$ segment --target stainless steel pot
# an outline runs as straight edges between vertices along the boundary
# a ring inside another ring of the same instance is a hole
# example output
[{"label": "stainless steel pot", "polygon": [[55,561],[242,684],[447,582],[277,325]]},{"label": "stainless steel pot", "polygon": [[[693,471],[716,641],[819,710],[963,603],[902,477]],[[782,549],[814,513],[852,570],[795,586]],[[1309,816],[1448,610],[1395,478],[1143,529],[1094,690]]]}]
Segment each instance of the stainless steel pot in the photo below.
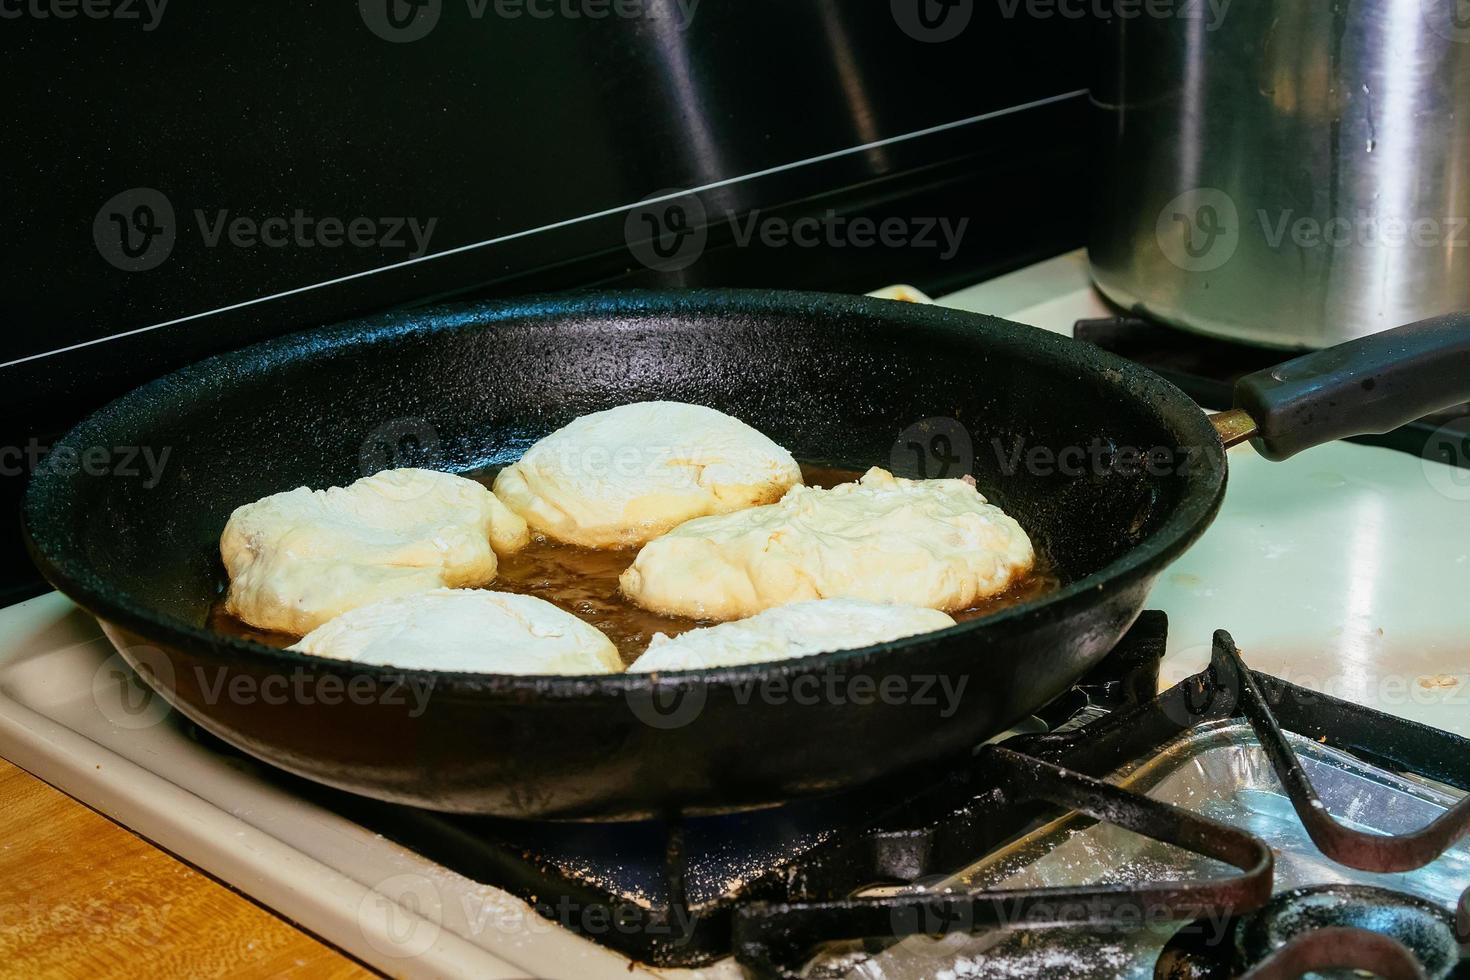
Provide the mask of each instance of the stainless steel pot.
[{"label": "stainless steel pot", "polygon": [[1130,6],[1120,0],[1104,29],[1107,55],[1094,95],[1101,130],[1102,174],[1090,244],[1094,280],[1106,295],[1123,306],[1187,329],[1278,347],[1320,347],[1410,321],[1470,307],[1470,5],[1460,0],[1249,0],[1159,0]]}]

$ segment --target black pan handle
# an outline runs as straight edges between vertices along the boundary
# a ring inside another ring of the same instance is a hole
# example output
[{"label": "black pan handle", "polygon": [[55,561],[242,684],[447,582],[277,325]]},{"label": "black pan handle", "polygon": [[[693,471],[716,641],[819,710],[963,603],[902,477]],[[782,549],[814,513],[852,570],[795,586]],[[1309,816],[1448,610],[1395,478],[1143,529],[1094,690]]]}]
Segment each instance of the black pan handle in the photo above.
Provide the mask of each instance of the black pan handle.
[{"label": "black pan handle", "polygon": [[1311,447],[1348,436],[1383,433],[1435,411],[1445,409],[1470,400],[1470,312],[1459,312],[1413,323],[1309,354],[1241,378],[1234,387],[1234,404],[1256,423],[1252,444],[1267,459],[1282,460]]}]

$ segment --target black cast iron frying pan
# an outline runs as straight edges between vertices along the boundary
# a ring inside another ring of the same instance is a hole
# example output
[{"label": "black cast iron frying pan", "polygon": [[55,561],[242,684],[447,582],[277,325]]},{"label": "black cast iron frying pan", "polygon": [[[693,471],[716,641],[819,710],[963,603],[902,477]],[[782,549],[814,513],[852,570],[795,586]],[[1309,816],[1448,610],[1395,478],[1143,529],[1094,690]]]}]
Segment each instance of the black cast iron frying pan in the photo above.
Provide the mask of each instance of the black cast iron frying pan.
[{"label": "black cast iron frying pan", "polygon": [[[29,487],[23,518],[34,560],[53,584],[97,616],[132,666],[188,718],[253,755],[309,778],[374,797],[442,810],[532,818],[616,818],[725,811],[837,790],[971,747],[1054,698],[1100,659],[1139,613],[1153,578],[1207,527],[1225,489],[1224,444],[1250,437],[1273,458],[1346,434],[1380,431],[1470,396],[1470,332],[1463,317],[1444,318],[1313,355],[1242,381],[1237,410],[1209,419],[1186,396],[1150,372],[1079,342],[990,317],[888,301],[762,290],[561,296],[390,314],[265,343],[198,363],[134,391],[78,426],[54,450]],[[890,464],[899,433],[953,437],[964,429],[980,487],[1026,527],[1064,581],[1061,589],[983,620],[893,643],[788,662],[652,676],[542,677],[401,671],[321,660],[211,633],[203,624],[222,580],[216,541],[232,507],[289,487],[342,485],[382,465],[426,465],[464,471],[514,460],[532,441],[585,412],[652,398],[712,405],[752,424],[807,461],[853,465]],[[93,474],[76,464],[89,447],[144,447],[170,451],[161,481]],[[381,448],[408,433],[395,458]]]}]

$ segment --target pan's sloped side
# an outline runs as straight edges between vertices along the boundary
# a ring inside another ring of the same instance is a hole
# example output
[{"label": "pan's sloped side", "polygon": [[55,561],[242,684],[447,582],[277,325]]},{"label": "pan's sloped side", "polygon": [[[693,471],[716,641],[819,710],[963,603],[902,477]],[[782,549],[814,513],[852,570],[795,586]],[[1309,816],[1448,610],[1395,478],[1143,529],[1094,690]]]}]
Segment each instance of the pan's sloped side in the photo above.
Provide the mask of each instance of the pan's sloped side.
[{"label": "pan's sloped side", "polygon": [[[1200,532],[1218,505],[1225,475],[1217,437],[1186,397],[1147,372],[1074,342],[996,319],[878,300],[770,292],[692,292],[560,297],[396,314],[278,340],[199,363],[124,397],[72,431],[30,486],[24,517],[33,556],[50,581],[104,620],[123,646],[167,662],[173,700],[205,727],[269,762],[347,789],[433,808],[526,816],[631,816],[676,807],[700,811],[754,805],[852,784],[970,744],[1037,708],[1098,660],[1136,614],[1153,576]],[[651,397],[705,403],[748,421],[806,460],[857,466],[966,469],[1029,530],[1065,581],[1055,594],[930,637],[787,664],[666,677],[534,678],[385,670],[336,664],[210,633],[204,618],[222,583],[216,540],[232,507],[287,488],[341,484],[387,465],[424,465],[462,472],[515,459],[531,441],[582,413]],[[146,480],[61,465],[95,446],[142,446],[165,463]],[[690,721],[668,717],[698,700]]]},{"label": "pan's sloped side", "polygon": [[[1147,588],[1143,584],[1110,592],[1100,603],[1005,635],[933,636],[822,661],[688,679],[675,675],[649,681],[630,674],[620,683],[587,683],[582,690],[559,680],[538,690],[518,684],[438,688],[430,676],[353,669],[286,671],[266,662],[154,644],[139,633],[109,625],[106,632],[146,678],[189,718],[230,743],[302,776],[385,799],[442,810],[541,819],[618,819],[722,812],[843,789],[960,754],[1059,694],[1109,650],[1137,614]],[[344,712],[350,712],[351,738],[343,737]]]}]

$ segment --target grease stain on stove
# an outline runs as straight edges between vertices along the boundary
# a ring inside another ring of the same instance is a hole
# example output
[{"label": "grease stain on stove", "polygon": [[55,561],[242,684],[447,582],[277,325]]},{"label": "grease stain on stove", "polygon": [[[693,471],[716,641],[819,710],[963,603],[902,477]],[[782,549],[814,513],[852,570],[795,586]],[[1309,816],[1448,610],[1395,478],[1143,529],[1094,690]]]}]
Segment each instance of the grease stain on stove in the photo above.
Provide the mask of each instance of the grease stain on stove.
[{"label": "grease stain on stove", "polygon": [[1276,560],[1290,553],[1292,549],[1290,546],[1281,542],[1272,540],[1268,540],[1262,543],[1260,551],[1260,557],[1265,560]]},{"label": "grease stain on stove", "polygon": [[1330,471],[1316,471],[1309,474],[1308,479],[1313,483],[1322,487],[1334,489],[1348,486],[1348,480],[1342,474]]},{"label": "grease stain on stove", "polygon": [[1200,575],[1189,572],[1171,572],[1168,577],[1169,584],[1189,591],[1192,596],[1202,598],[1210,598],[1216,594],[1216,590],[1212,587],[1208,587],[1204,584],[1204,580]]}]

